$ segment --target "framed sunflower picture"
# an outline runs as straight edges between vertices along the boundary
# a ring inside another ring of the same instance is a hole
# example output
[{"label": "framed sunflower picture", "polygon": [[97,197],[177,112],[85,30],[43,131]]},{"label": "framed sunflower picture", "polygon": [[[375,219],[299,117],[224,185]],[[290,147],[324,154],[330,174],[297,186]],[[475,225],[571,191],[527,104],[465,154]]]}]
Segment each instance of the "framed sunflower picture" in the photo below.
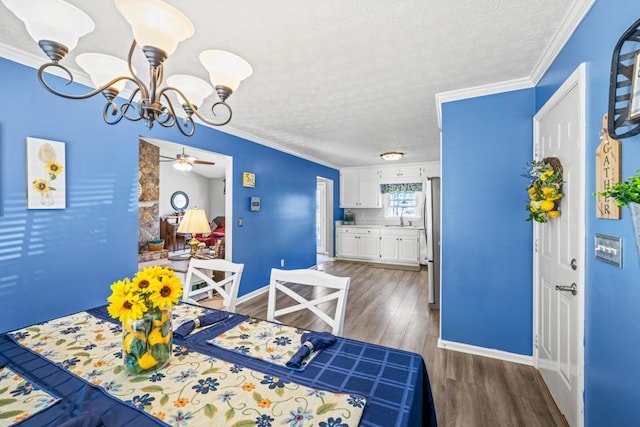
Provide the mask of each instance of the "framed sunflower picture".
[{"label": "framed sunflower picture", "polygon": [[66,209],[66,175],[65,152],[65,143],[31,137],[27,137],[26,141],[27,149],[27,209]]}]

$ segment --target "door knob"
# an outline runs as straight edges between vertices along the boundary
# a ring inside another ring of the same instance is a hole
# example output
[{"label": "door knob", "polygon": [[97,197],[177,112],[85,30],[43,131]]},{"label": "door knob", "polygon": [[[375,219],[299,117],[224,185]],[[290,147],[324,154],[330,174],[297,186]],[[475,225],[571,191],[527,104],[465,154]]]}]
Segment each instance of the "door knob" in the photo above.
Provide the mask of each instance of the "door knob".
[{"label": "door knob", "polygon": [[577,293],[577,287],[576,283],[572,283],[571,286],[564,286],[556,285],[555,288],[556,290],[563,291],[567,291],[572,293],[572,295],[576,295]]},{"label": "door knob", "polygon": [[574,271],[577,270],[577,263],[575,258],[571,260],[570,265],[570,266]]}]

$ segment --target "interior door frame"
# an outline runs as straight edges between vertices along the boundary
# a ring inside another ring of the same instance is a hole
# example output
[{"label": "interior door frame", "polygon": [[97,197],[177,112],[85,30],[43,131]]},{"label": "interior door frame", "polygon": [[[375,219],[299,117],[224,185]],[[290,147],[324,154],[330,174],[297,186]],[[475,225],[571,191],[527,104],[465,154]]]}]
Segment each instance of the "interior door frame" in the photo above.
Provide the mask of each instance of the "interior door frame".
[{"label": "interior door frame", "polygon": [[[586,236],[585,232],[586,212],[585,200],[586,188],[586,154],[585,150],[586,136],[586,64],[582,63],[565,81],[560,87],[536,114],[533,119],[533,154],[535,159],[538,148],[537,144],[539,132],[539,124],[543,117],[551,110],[572,90],[577,87],[579,98],[579,119],[581,123],[577,130],[579,143],[579,159],[583,173],[581,175],[579,202],[579,208],[581,220],[579,226],[579,233],[584,239],[579,249],[578,260],[580,282],[583,286],[578,289],[578,319],[577,323],[578,333],[577,364],[578,392],[578,427],[584,427],[584,332],[585,310],[586,276]],[[538,224],[534,222],[533,235],[533,321],[534,328],[533,339],[533,360],[535,369],[539,369],[539,361],[538,338],[541,326],[538,312],[540,305],[540,293],[537,285],[539,280],[539,264],[538,249],[540,231],[544,224]]]}]

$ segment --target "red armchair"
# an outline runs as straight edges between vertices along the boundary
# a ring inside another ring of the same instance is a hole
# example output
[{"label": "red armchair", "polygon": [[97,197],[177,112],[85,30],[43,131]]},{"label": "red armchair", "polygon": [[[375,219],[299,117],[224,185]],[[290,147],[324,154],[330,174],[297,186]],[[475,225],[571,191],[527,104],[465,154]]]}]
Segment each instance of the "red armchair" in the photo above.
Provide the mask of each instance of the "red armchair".
[{"label": "red armchair", "polygon": [[201,234],[196,234],[195,238],[200,242],[204,243],[207,246],[214,246],[219,238],[224,238],[225,232],[225,221],[224,217],[216,217],[210,222],[210,226],[212,231],[208,236],[204,236]]}]

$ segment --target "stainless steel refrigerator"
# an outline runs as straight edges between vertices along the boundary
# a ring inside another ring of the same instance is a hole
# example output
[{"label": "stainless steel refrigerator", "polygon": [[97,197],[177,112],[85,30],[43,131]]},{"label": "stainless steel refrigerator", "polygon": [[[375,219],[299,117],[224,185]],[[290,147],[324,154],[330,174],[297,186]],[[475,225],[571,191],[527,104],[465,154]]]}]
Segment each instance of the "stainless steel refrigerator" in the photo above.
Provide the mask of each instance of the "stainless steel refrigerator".
[{"label": "stainless steel refrigerator", "polygon": [[426,187],[426,191],[424,207],[424,229],[427,246],[427,259],[428,279],[429,293],[428,291],[429,306],[433,309],[439,309],[440,305],[440,219],[441,221],[440,202],[441,194],[439,177],[427,178]]}]

